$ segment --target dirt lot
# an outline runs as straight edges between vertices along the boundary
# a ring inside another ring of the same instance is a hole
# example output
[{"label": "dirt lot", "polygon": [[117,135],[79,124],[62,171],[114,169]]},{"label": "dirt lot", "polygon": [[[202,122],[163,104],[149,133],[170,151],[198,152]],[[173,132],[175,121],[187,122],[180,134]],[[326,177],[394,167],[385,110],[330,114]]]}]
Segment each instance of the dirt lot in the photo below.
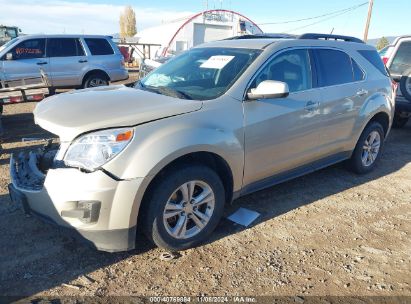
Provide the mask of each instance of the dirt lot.
[{"label": "dirt lot", "polygon": [[221,223],[208,244],[181,253],[180,257],[168,262],[158,259],[162,251],[151,246],[142,236],[138,237],[138,250],[126,253],[110,254],[96,251],[70,237],[65,231],[44,223],[33,217],[27,217],[9,201],[7,189],[9,178],[9,154],[40,143],[21,143],[23,137],[51,136],[34,125],[31,113],[35,103],[5,106],[4,126],[7,131],[0,162],[0,295],[31,296],[92,295],[282,295],[358,295],[411,296],[411,134],[411,124],[402,130],[393,130],[386,145],[382,160],[375,172],[365,176],[358,176],[346,171],[341,164],[295,180],[242,198],[227,207],[227,214],[241,206],[256,210],[262,214],[253,227],[245,229],[226,220]]}]

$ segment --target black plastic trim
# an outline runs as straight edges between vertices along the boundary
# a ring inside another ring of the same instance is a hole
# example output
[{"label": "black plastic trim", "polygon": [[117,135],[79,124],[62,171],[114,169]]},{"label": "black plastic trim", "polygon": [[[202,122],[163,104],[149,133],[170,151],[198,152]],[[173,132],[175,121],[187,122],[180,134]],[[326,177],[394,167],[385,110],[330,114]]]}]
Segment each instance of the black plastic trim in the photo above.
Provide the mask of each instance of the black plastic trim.
[{"label": "black plastic trim", "polygon": [[322,39],[327,40],[342,40],[348,42],[362,43],[362,44],[366,43],[364,41],[358,38],[350,36],[336,35],[330,34],[310,33],[306,33],[297,37],[297,39],[305,39],[318,40]]},{"label": "black plastic trim", "polygon": [[241,196],[267,188],[290,180],[299,177],[316,171],[345,160],[351,157],[351,152],[342,152],[336,154],[303,166],[272,176],[250,184],[244,187],[241,191]]}]

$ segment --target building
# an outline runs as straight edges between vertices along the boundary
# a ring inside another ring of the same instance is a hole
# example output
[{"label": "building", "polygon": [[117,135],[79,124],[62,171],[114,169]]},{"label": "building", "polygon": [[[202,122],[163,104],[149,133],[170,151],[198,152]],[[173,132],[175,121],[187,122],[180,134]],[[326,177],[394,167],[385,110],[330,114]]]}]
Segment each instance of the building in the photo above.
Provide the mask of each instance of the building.
[{"label": "building", "polygon": [[201,12],[190,17],[173,21],[174,22],[165,23],[155,27],[145,29],[136,34],[135,38],[139,44],[154,44],[161,45],[161,47],[151,48],[150,58],[154,58],[174,55],[203,43],[227,38],[247,34],[259,34],[263,33],[259,26],[250,19],[239,13],[230,10],[220,9],[214,9]]}]

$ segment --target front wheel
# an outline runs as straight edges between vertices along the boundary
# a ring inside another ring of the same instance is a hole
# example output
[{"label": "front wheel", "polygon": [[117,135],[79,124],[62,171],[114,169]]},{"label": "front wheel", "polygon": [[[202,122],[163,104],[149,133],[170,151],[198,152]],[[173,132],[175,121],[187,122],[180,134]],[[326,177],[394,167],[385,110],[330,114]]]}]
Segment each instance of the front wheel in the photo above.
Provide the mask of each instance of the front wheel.
[{"label": "front wheel", "polygon": [[212,232],[216,227],[221,218],[224,209],[225,197],[224,187],[218,175],[211,168],[201,165],[191,165],[187,167],[181,167],[165,173],[163,178],[155,183],[144,203],[146,207],[144,213],[144,228],[146,236],[159,247],[174,251],[184,250],[195,246],[204,241]]},{"label": "front wheel", "polygon": [[355,172],[359,174],[364,174],[369,172],[373,170],[379,160],[381,155],[384,142],[384,130],[381,124],[377,122],[371,122],[365,129],[361,135],[358,141],[355,149],[349,162],[350,168]]}]

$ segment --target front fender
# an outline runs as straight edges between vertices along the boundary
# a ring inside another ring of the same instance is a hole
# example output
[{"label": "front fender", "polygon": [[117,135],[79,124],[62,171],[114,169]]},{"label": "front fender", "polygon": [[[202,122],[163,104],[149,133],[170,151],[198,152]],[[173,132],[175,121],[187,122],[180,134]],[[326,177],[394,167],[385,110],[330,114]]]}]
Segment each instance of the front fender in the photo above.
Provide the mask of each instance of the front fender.
[{"label": "front fender", "polygon": [[[216,154],[226,161],[232,172],[234,191],[241,189],[242,183],[244,160],[242,117],[242,112],[232,113],[229,118],[203,112],[211,112],[206,110],[159,120],[136,127],[134,139],[126,149],[112,161],[105,165],[104,169],[122,179],[131,179],[141,177],[153,177],[174,160],[188,154],[198,152],[208,152]],[[209,117],[205,123],[200,117]]]}]

